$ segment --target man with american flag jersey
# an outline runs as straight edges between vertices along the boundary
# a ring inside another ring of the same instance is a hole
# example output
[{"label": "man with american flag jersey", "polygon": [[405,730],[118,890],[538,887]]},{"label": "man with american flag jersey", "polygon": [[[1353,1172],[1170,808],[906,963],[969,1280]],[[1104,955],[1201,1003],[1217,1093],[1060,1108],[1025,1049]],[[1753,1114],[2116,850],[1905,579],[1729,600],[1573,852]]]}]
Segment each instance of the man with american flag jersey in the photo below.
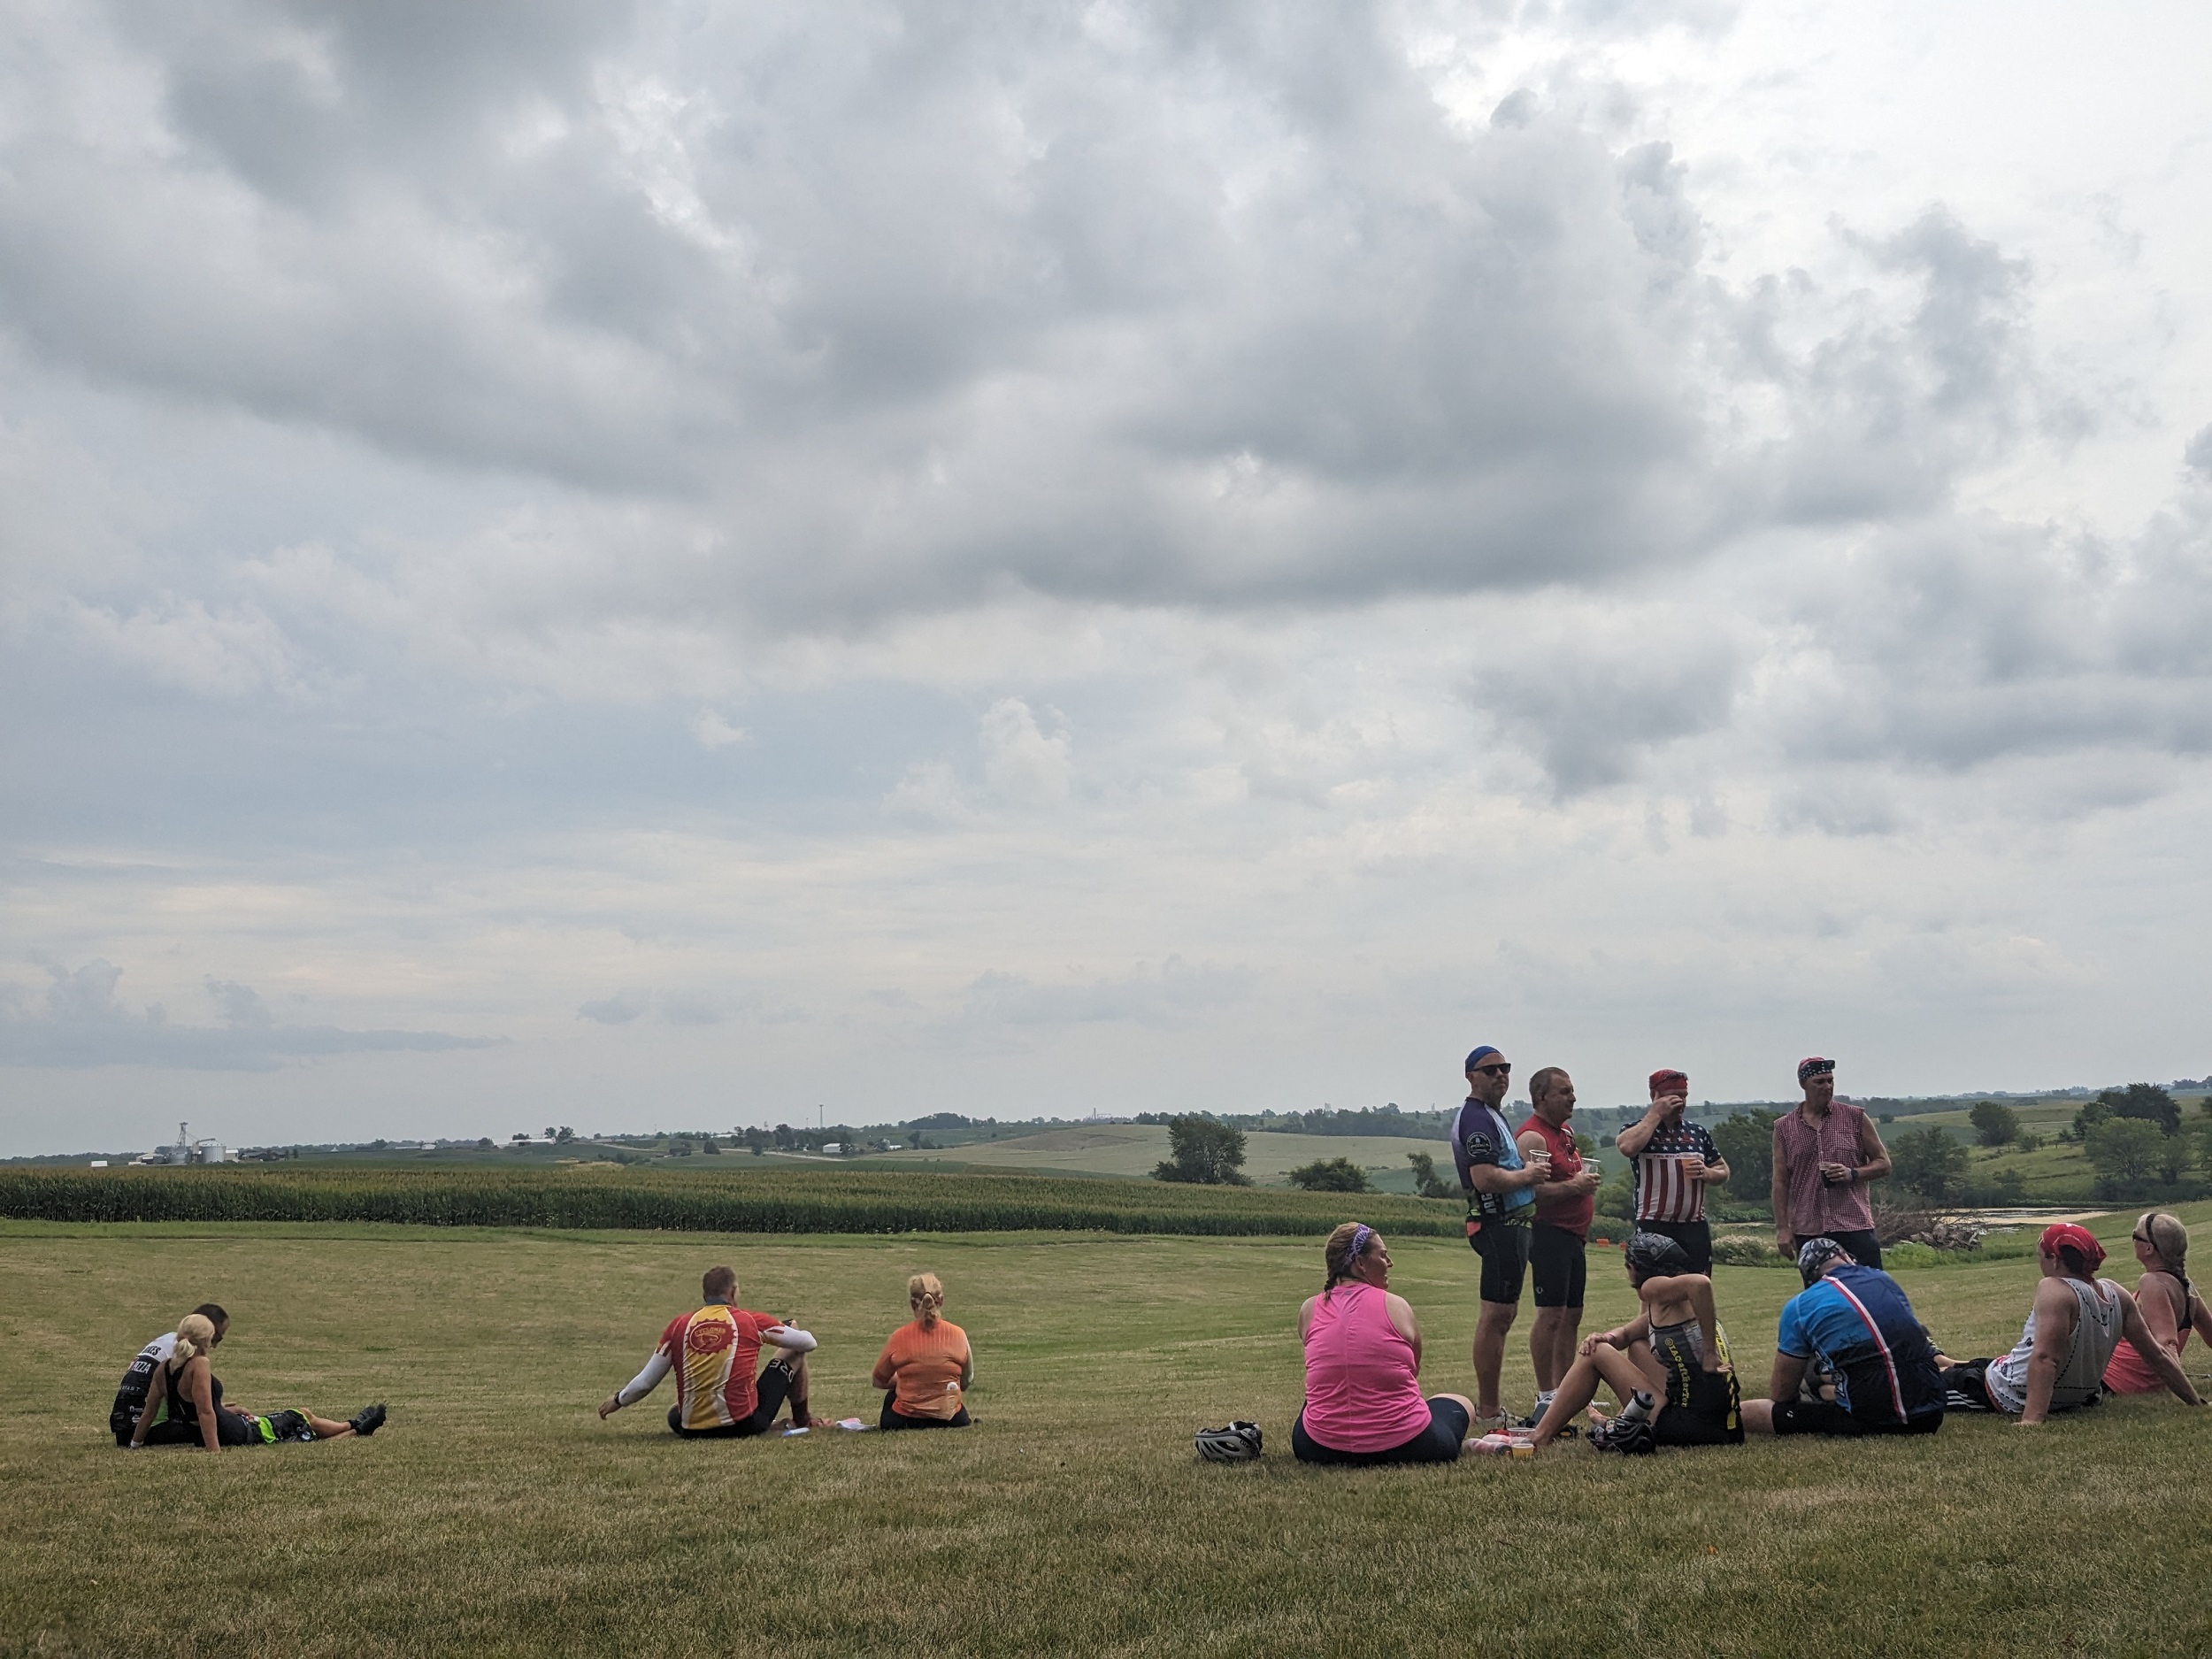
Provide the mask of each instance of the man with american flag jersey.
[{"label": "man with american flag jersey", "polygon": [[1711,1273],[1711,1234],[1705,1216],[1705,1187],[1726,1183],[1730,1171],[1708,1129],[1686,1118],[1687,1076],[1678,1070],[1661,1069],[1648,1079],[1651,1103],[1644,1117],[1620,1133],[1615,1147],[1631,1163],[1634,1183],[1632,1215],[1638,1229],[1675,1240],[1689,1257],[1693,1273]]}]

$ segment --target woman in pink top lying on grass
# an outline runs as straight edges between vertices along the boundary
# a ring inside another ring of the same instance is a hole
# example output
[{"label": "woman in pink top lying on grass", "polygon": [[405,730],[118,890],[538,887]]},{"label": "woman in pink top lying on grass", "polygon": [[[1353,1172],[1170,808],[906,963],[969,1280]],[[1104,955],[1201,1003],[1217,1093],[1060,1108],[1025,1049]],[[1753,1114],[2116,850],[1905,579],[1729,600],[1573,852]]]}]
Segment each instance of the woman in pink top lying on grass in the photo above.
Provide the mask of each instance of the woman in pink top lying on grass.
[{"label": "woman in pink top lying on grass", "polygon": [[1422,1340],[1409,1303],[1386,1289],[1391,1259],[1379,1234],[1363,1224],[1346,1223],[1330,1235],[1325,1248],[1327,1277],[1324,1290],[1302,1306],[1299,1323],[1305,1352],[1306,1398],[1291,1435],[1294,1456],[1307,1463],[1355,1464],[1451,1462],[1457,1458],[1472,1418],[1472,1402],[1457,1394],[1423,1398],[1418,1384]]}]

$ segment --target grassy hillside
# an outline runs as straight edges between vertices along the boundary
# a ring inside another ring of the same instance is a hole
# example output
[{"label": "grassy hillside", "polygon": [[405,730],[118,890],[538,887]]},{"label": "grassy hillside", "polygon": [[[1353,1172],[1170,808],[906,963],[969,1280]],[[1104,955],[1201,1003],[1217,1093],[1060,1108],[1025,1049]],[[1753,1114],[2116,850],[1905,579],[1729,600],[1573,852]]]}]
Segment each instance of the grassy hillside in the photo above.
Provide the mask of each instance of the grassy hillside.
[{"label": "grassy hillside", "polygon": [[[869,1166],[951,1162],[979,1169],[1020,1169],[1133,1177],[1146,1176],[1169,1156],[1169,1132],[1163,1125],[1074,1125],[1010,1139],[917,1152],[872,1156],[862,1161]],[[1414,1140],[1388,1137],[1319,1136],[1255,1132],[1247,1133],[1245,1172],[1258,1185],[1283,1185],[1289,1171],[1318,1159],[1345,1157],[1362,1166],[1383,1190],[1412,1191],[1407,1153],[1424,1152],[1448,1165],[1449,1146],[1444,1139]]]},{"label": "grassy hillside", "polygon": [[[10,1292],[0,1302],[0,1479],[6,1482],[0,1652],[272,1655],[708,1653],[1208,1655],[1720,1654],[2204,1653],[2212,1620],[2187,1587],[2202,1545],[2200,1416],[2164,1400],[2125,1399],[2036,1432],[1960,1418],[1927,1443],[1757,1445],[1611,1462],[1578,1445],[1524,1464],[1475,1458],[1428,1471],[1307,1470],[1286,1455],[1301,1375],[1292,1315],[1320,1276],[1313,1240],[1057,1236],[726,1238],[296,1225],[0,1226]],[[662,1430],[655,1401],[601,1424],[592,1404],[634,1373],[667,1317],[691,1305],[703,1265],[733,1262],[746,1302],[802,1320],[822,1337],[814,1392],[826,1412],[875,1415],[866,1373],[916,1268],[940,1271],[979,1355],[975,1430],[681,1444]],[[114,1382],[134,1348],[209,1295],[234,1312],[219,1368],[234,1400],[339,1412],[388,1399],[391,1422],[373,1441],[224,1454],[115,1451],[103,1426]],[[1466,1388],[1474,1273],[1463,1244],[1396,1239],[1394,1280],[1424,1321],[1429,1386]],[[1929,1325],[1956,1352],[1994,1352],[2016,1335],[2033,1268],[2016,1262],[1902,1275]],[[1722,1268],[1717,1297],[1747,1379],[1763,1377],[1789,1271]],[[1269,1455],[1241,1470],[1198,1463],[1188,1434],[1235,1416],[1263,1424]],[[1604,1257],[1591,1287],[1594,1326],[1628,1312],[1627,1287]],[[1529,1398],[1525,1348],[1509,1349],[1508,1399]]]}]

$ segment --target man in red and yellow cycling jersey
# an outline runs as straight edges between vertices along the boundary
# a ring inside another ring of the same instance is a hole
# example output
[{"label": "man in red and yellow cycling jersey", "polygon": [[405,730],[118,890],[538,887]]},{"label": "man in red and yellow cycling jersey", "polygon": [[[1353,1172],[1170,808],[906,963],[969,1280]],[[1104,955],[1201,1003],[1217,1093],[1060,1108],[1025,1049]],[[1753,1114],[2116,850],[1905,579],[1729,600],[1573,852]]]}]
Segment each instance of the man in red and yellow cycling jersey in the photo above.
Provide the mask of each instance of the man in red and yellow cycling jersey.
[{"label": "man in red and yellow cycling jersey", "polygon": [[[687,1437],[758,1435],[772,1426],[780,1409],[788,1401],[793,1427],[810,1427],[806,1354],[818,1346],[814,1336],[767,1314],[735,1307],[737,1282],[733,1269],[718,1265],[703,1276],[703,1307],[672,1320],[641,1372],[598,1407],[600,1418],[646,1397],[672,1370],[677,1377],[677,1402],[666,1417],[672,1431]],[[779,1351],[756,1376],[753,1366],[764,1343]]]}]

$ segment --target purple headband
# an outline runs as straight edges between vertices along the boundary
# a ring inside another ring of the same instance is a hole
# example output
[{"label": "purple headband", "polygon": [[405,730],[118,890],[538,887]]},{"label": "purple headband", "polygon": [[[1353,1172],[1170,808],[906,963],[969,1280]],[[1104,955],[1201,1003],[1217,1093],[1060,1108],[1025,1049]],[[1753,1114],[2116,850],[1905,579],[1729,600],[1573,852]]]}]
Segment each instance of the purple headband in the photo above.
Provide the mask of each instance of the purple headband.
[{"label": "purple headband", "polygon": [[1374,1235],[1372,1229],[1363,1223],[1356,1226],[1347,1263],[1347,1271],[1363,1256],[1367,1244]]}]

